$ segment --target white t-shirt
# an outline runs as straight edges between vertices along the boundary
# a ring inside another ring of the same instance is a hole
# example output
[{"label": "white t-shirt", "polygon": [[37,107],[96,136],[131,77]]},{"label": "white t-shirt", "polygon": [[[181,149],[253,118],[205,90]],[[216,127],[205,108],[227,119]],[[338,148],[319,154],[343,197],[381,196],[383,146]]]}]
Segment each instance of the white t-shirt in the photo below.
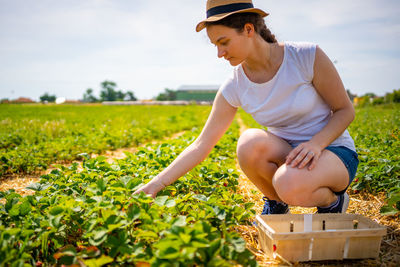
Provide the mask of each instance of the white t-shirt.
[{"label": "white t-shirt", "polygon": [[[317,92],[312,83],[313,75],[313,70],[316,48],[316,44],[306,43],[284,42],[284,56],[283,61],[279,69],[273,78],[269,81],[261,84],[250,81],[245,74],[241,65],[235,66],[232,76],[228,78],[220,88],[220,90],[227,101],[234,107],[241,107],[255,119],[259,123],[264,126],[268,127],[268,131],[286,140],[293,145],[297,145],[302,142],[308,141],[325,126],[328,122],[332,113],[330,108]],[[355,151],[354,142],[346,129],[337,139],[333,141],[330,145],[335,146],[344,146]]]}]

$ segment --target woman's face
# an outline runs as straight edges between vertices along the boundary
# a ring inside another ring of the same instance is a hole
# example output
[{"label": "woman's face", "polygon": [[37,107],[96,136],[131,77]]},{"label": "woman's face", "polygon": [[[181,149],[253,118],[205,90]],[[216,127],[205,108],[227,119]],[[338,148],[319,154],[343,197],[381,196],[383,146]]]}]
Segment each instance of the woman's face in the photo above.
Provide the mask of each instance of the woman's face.
[{"label": "woman's face", "polygon": [[212,25],[207,27],[207,33],[210,40],[217,48],[219,58],[223,57],[230,62],[231,66],[235,66],[243,62],[247,58],[249,49],[250,39],[248,35],[244,32],[240,33],[235,29],[220,25]]}]

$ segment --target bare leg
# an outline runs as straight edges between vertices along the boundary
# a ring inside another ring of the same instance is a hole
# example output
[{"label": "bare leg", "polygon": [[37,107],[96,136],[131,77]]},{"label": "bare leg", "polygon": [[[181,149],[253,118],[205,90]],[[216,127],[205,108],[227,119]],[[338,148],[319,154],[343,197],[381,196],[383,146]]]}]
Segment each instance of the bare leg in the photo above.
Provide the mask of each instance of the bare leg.
[{"label": "bare leg", "polygon": [[306,168],[300,169],[291,167],[286,165],[282,165],[275,174],[273,180],[273,185],[281,199],[288,204],[306,207],[320,206],[319,207],[327,206],[336,200],[337,196],[332,192],[337,192],[342,190],[348,185],[349,177],[347,169],[343,163],[335,154],[328,150],[324,150],[321,155],[314,169],[310,171]]},{"label": "bare leg", "polygon": [[306,168],[300,169],[291,167],[284,164],[286,155],[292,150],[291,146],[284,140],[272,134],[259,129],[247,129],[238,140],[237,152],[240,166],[246,175],[257,187],[266,196],[272,200],[282,201],[288,204],[306,207],[327,206],[336,200],[337,196],[332,192],[337,192],[343,190],[347,185],[349,180],[347,169],[339,158],[330,151],[324,150],[315,168],[310,171]]},{"label": "bare leg", "polygon": [[272,200],[280,200],[272,184],[272,179],[275,173],[281,165],[285,162],[285,158],[292,148],[286,141],[272,134],[260,129],[248,129],[239,138],[237,146],[237,153],[240,167],[246,175],[257,187],[265,196]]}]

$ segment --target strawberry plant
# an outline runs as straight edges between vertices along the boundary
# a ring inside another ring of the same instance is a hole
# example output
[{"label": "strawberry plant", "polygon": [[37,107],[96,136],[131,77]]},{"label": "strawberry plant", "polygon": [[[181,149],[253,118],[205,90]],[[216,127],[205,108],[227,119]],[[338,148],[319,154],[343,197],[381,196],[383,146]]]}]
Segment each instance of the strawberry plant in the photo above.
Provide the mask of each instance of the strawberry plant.
[{"label": "strawberry plant", "polygon": [[112,266],[149,264],[153,266],[230,266],[235,263],[245,266],[257,266],[254,257],[246,248],[244,240],[232,229],[236,224],[249,224],[249,220],[254,214],[251,203],[245,203],[242,196],[236,193],[238,174],[234,169],[235,163],[233,155],[238,134],[238,127],[235,123],[205,161],[175,183],[167,187],[154,199],[143,194],[133,195],[135,189],[147,182],[172,161],[199,133],[199,129],[193,129],[180,138],[162,144],[143,147],[133,154],[127,153],[127,158],[120,160],[113,164],[108,164],[105,157],[90,158],[86,155],[82,164],[83,170],[78,171],[78,164],[74,164],[67,168],[63,166],[47,175],[43,175],[40,183],[29,186],[36,193],[31,196],[22,197],[12,191],[1,192],[1,197],[5,199],[5,204],[0,204],[0,262],[7,265],[17,262],[21,264],[41,264],[101,266],[107,264]]},{"label": "strawberry plant", "polygon": [[64,105],[60,106],[26,105],[0,105],[0,175],[19,173],[30,173],[47,169],[52,162],[67,162],[79,158],[79,154],[85,152],[89,154],[94,153],[98,154],[105,151],[123,147],[131,147],[150,140],[162,138],[176,132],[190,129],[195,126],[199,126],[203,124],[210,109],[208,106],[114,106],[88,105],[73,106]]},{"label": "strawberry plant", "polygon": [[385,215],[400,215],[400,156],[398,152],[400,151],[400,105],[394,104],[392,105],[368,107],[360,108],[356,109],[356,119],[350,126],[349,130],[355,141],[360,162],[355,181],[352,184],[352,190],[366,190],[371,193],[386,192],[387,194],[386,204],[381,208],[381,213]]}]

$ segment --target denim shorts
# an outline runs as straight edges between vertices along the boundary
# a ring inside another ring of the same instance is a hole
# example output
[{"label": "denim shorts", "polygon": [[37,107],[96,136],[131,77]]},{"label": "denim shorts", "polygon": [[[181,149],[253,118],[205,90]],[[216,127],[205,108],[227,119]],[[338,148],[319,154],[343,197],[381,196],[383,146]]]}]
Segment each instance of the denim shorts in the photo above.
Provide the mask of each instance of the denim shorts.
[{"label": "denim shorts", "polygon": [[346,188],[343,190],[339,192],[333,192],[337,195],[340,195],[346,192],[347,189],[352,182],[355,177],[357,169],[359,162],[358,158],[358,154],[354,151],[346,147],[342,146],[329,146],[324,149],[326,149],[332,152],[339,157],[344,164],[348,171],[349,175],[349,182]]},{"label": "denim shorts", "polygon": [[[324,149],[326,149],[334,153],[344,164],[348,171],[349,175],[349,182],[345,189],[339,192],[333,192],[337,195],[340,195],[346,192],[347,189],[354,179],[356,174],[357,169],[359,162],[358,158],[358,154],[354,151],[344,146],[329,146]],[[284,139],[286,141],[294,148],[299,144],[295,145],[294,145],[292,141]]]}]

